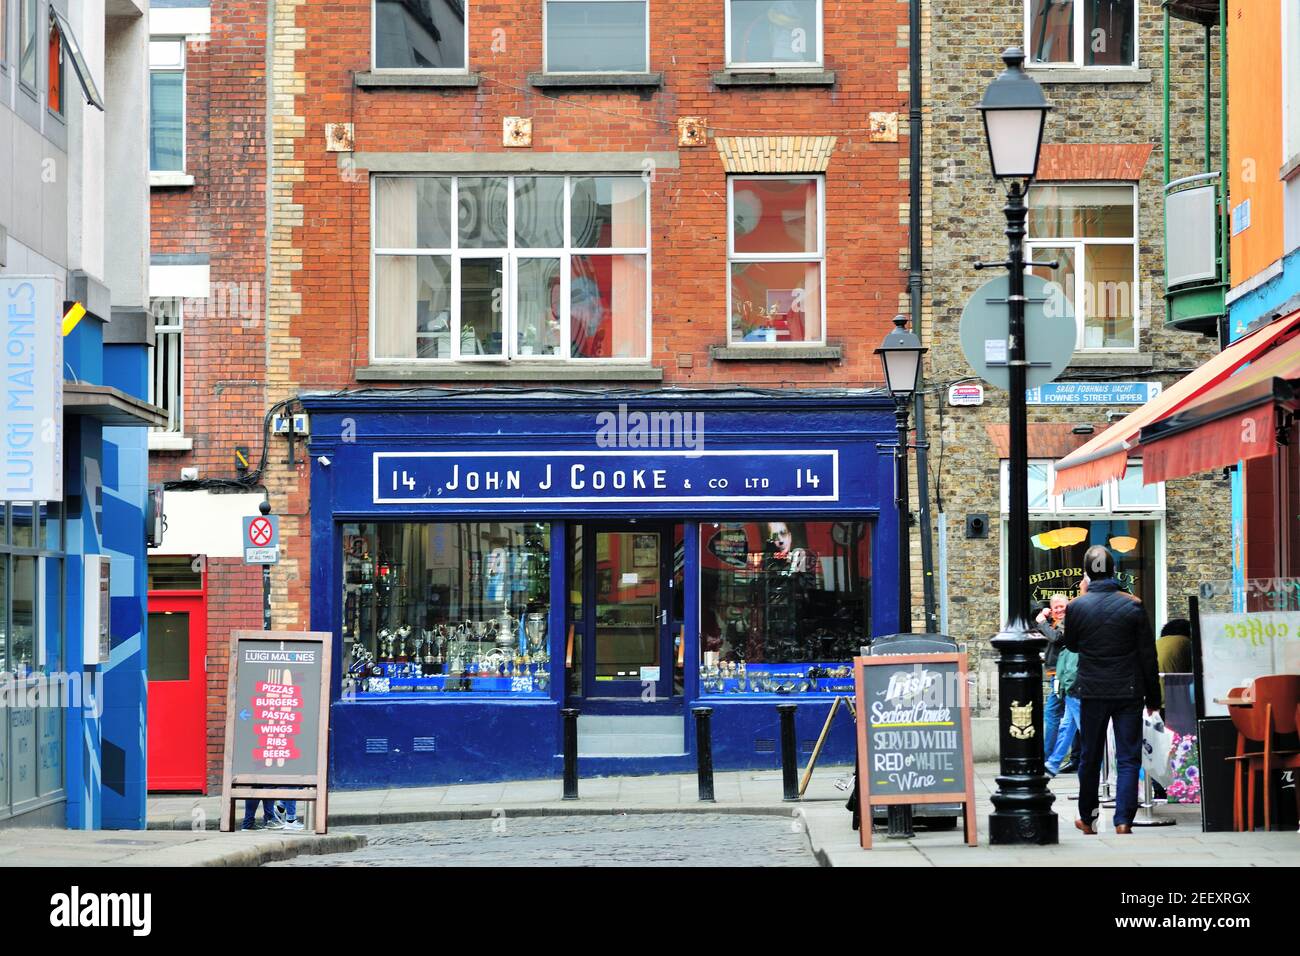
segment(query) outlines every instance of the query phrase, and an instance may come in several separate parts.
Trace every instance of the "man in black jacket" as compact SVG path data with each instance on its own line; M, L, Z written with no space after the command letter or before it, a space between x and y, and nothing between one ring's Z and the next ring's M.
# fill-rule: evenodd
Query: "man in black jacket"
M1098 810L1098 784L1108 723L1113 723L1117 772L1115 827L1117 834L1130 833L1137 808L1137 786L1141 755L1143 704L1149 712L1160 709L1161 701L1154 636L1145 610L1138 600L1119 589L1112 553L1097 544L1086 551L1083 562L1089 581L1086 593L1069 604L1066 612L1063 645L1079 654L1076 690L1080 699L1081 747L1077 828L1092 835Z

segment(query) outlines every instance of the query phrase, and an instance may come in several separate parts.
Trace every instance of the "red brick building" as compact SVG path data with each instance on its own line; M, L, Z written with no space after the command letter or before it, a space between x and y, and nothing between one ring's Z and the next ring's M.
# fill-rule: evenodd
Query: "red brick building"
M150 558L150 637L149 788L156 790L198 790L220 782L230 630L263 627L261 569L243 564L240 547L241 515L254 514L265 493L256 482L266 408L265 264L266 260L266 4L257 0L212 0L211 4L157 7L151 16L151 292L156 325L153 364L153 399L170 412L170 425L150 435L150 481L165 485L166 535ZM245 469L237 455L252 459Z
M881 381L876 349L897 313L908 311L907 3L824 0L735 0L675 5L633 0L553 0L489 5L433 0L310 0L265 4L215 0L208 34L186 36L183 167L160 174L154 200L154 264L176 280L159 286L182 301L180 425L157 441L152 476L169 486L167 554L200 555L207 616L207 779L219 770L225 646L231 628L260 626L260 580L233 552L228 536L265 490L281 523L281 560L271 573L274 626L334 630L345 665L363 650L383 665L432 647L454 621L424 601L408 638L371 584L391 549L474 522L422 522L381 529L375 523L332 522L354 553L337 569L334 542L311 542L311 472L330 467L324 449L340 438L311 427L311 454L277 436L263 455L263 414L302 411L298 396L330 392L501 397L513 390L559 388L574 396L698 396L723 387L773 410L792 397L857 395ZM635 676L664 674L662 692L675 700L707 693L684 660L697 655L711 682L744 662L719 621L679 625L685 538L710 533L682 515L664 529L662 589L626 601L663 618L664 646L642 648ZM515 579L524 533L510 524L469 576L478 595L438 591L465 623L534 618L542 605ZM611 688L634 672L588 675L609 642L547 604L555 673L550 690L529 664L528 685L551 701ZM837 624L845 648L896 613L864 597L888 533L846 565L814 561L815 590L858 625ZM799 551L840 548L829 514L790 512L798 521L723 527L753 556L772 545L793 568ZM587 581L572 560L585 541L601 568L634 558L629 528L605 533L556 520L549 532L572 542L563 577L572 598L612 601L605 578ZM633 732L667 755L683 751L680 712L656 727L591 723L584 708L583 753L626 758L615 739ZM840 661L802 648L766 657L777 668ZM159 389L167 379L168 316L159 322ZM337 614L321 605L312 585L346 591ZM504 555L506 588L490 601L494 553ZM414 564L392 561L395 588L409 587ZM843 525L863 535L861 516L845 504ZM452 674L451 646L443 642L435 669ZM495 657L493 680L524 665ZM428 544L428 561L462 561ZM725 568L700 572L719 587ZM427 582L450 569L422 568ZM889 571L874 586L887 596Z

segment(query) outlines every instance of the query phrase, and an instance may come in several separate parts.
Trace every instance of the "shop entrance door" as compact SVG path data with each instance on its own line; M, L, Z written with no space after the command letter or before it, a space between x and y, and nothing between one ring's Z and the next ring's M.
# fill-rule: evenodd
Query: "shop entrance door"
M149 594L148 639L147 788L151 791L206 791L205 759L206 755L206 606L202 593L181 595L172 592Z
M583 552L593 558L584 562L584 590L593 613L586 614L583 653L583 693L586 698L639 697L652 686L655 700L671 697L673 669L668 587L672 541L668 527L638 524L587 526Z

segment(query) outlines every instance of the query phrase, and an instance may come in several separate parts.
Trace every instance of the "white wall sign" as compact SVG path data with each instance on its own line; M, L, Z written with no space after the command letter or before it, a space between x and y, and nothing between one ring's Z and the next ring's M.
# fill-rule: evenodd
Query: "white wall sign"
M60 279L49 276L0 276L0 310L3 314L3 383L0 387L0 443L3 449L3 463L0 467L0 501L51 501L63 498L63 355L62 322L64 285Z
M949 387L948 400L950 406L978 406L984 403L984 389L981 383L967 383L965 384L956 384Z

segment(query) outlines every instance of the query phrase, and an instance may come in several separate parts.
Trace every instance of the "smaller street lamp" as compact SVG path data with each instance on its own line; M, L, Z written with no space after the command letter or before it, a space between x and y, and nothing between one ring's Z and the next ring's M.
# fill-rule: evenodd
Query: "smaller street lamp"
M897 430L897 443L895 447L895 501L898 517L898 564L899 586L898 599L899 633L911 633L912 602L910 564L910 521L907 456L909 447L908 409L919 382L922 355L927 351L916 334L906 328L907 316L899 314L893 319L895 327L874 352L880 356L887 388L894 398ZM908 838L912 836L911 807L907 805L890 805L888 812L890 838ZM861 826L871 826L870 807L862 816Z
M897 439L895 450L896 504L898 511L899 615L899 633L911 633L910 521L907 458L909 446L909 405L919 383L922 355L927 351L916 334L906 328L907 317L901 314L894 317L895 328L889 332L875 353L880 356L887 388L895 400Z

